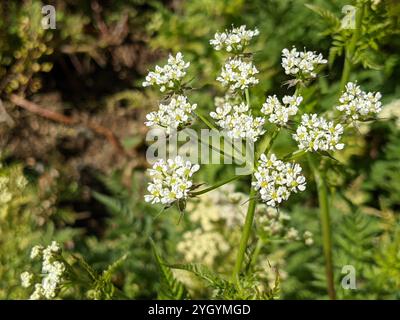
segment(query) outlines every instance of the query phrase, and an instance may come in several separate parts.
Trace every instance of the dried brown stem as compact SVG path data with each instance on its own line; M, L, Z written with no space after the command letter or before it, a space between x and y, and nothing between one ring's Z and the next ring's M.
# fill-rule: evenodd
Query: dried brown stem
M110 129L99 124L93 121L83 121L75 117L67 116L55 111L44 108L35 103L28 100L23 97L14 94L10 96L10 101L16 105L30 112L52 121L58 122L68 126L81 125L85 126L97 134L106 138L114 147L119 153L125 155L125 156L129 155L122 145L120 141Z

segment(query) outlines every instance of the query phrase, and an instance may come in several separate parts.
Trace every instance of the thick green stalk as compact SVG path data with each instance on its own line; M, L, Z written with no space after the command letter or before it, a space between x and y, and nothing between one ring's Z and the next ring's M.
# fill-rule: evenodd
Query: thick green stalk
M313 171L314 177L315 177L318 195L320 211L320 215L322 231L323 244L323 248L325 260L325 264L327 284L328 294L330 299L332 300L336 299L336 296L334 282L333 261L332 254L332 241L330 221L330 212L329 205L328 192L326 184L326 178L323 172L320 171L316 162L313 155L308 154L309 163Z
M354 32L350 42L346 49L345 54L345 58L339 92L342 92L345 88L345 86L349 80L352 66L352 60L356 49L357 41L359 40L361 33L362 21L364 14L364 3L357 9L356 16L356 28Z
M250 185L250 191L249 198L250 196L249 204L242 233L240 241L239 249L238 251L232 276L232 281L238 282L240 273L244 258L247 246L248 241L252 227L254 216L256 205L256 192L254 188Z
M252 187L252 183L250 183L249 203L248 208L246 215L245 222L241 236L239 247L235 264L232 275L232 281L238 283L239 277L245 254L249 237L253 222L256 205L256 190ZM245 97L247 105L249 106L251 110L250 103L250 99L249 90L245 88ZM252 182L254 181L254 177L252 174Z

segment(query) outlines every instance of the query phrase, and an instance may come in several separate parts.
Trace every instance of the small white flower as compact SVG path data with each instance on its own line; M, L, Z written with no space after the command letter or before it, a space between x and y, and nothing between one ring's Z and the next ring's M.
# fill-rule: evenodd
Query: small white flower
M249 106L243 103L236 105L231 105L228 101L221 106L217 107L215 112L211 112L210 115L213 118L217 120L217 124L227 133L228 137L235 139L249 139L255 142L259 139L257 138L264 133L263 127L265 120L261 117L253 117L249 109Z
M40 257L44 248L40 245L38 245L34 246L31 250L30 257L31 259L35 259L36 257Z
M31 259L42 256L42 263L41 276L43 277L41 283L35 284L35 289L30 298L31 300L46 299L54 299L58 293L59 287L64 278L64 274L66 270L65 263L59 260L59 253L61 252L61 248L55 240L50 245L45 248L41 246L36 246L31 249ZM28 272L21 273L22 286L26 287L32 284L33 275Z
M258 71L255 66L251 62L247 62L238 57L234 58L229 58L222 69L221 73L219 77L217 77L217 81L221 82L222 85L229 88L232 92L239 89L244 90L249 87L258 83L258 79L254 78Z
M180 95L171 98L170 102L166 105L162 104L159 105L159 110L154 112L149 113L146 117L148 121L144 122L146 126L154 126L156 125L165 128L167 134L170 134L172 130L177 130L189 124L192 120L192 112L196 109L197 105L195 104L191 104L187 101L187 97Z
M57 253L61 251L61 249L59 245L56 241L52 241L51 245L48 246L47 249L54 253Z
M292 227L293 228L291 228L287 231L286 238L289 240L297 240L299 239L299 235L298 230Z
M341 105L335 107L344 114L347 120L353 121L360 120L365 120L369 118L373 117L377 114L382 110L382 104L380 100L382 96L380 92L373 93L372 91L367 93L361 90L360 86L355 83L350 82L346 84L346 90L342 95L339 100Z
M32 300L39 300L43 298L44 297L44 293L43 288L41 284L35 284L35 289L33 293L31 295L29 299Z
M283 104L279 101L275 94L274 96L268 96L265 103L262 106L261 112L269 116L268 121L280 126L284 126L288 121L290 116L293 116L297 114L299 106L303 99L301 96L284 96L282 100Z
M261 198L268 206L275 207L283 201L287 200L292 192L304 191L306 184L305 178L301 173L302 169L300 165L296 163L286 163L277 159L273 153L269 158L263 153L260 158L256 172L254 174L256 181L252 183L253 187L260 193Z
M185 260L188 262L204 262L207 266L212 266L218 256L222 255L226 253L230 250L230 246L226 239L217 231L213 230L205 231L198 227L197 229L190 231L185 232L182 239L177 246L177 250L184 255Z
M305 231L303 235L304 240L306 245L311 246L314 242L313 238L313 234L309 231Z
M286 48L282 50L282 65L287 75L294 75L300 78L315 78L316 76L315 70L319 65L326 64L327 60L323 58L322 54L317 54L316 52L308 51L299 51L294 47L290 51Z
M216 33L214 39L210 40L210 44L214 47L214 49L218 51L222 49L226 50L228 52L241 52L248 45L252 38L258 35L259 33L258 29L251 30L247 30L245 25L243 25L238 28L233 28L229 30L225 30L225 32L220 33Z
M193 164L189 161L184 161L182 157L178 156L174 159L169 159L166 161L161 159L154 164L152 169L148 169L148 172L152 180L147 189L150 193L149 195L145 195L145 202L160 203L166 205L170 205L176 201L185 199L189 196L189 192L193 184L191 178L194 173L199 170L200 166L197 164Z
M340 140L343 133L343 129L342 125L327 121L322 117L320 117L316 114L304 114L302 117L301 123L293 136L294 140L298 142L299 149L307 151L315 151L319 150L326 151L334 151L343 149L344 145Z
M23 272L20 276L21 280L21 283L22 287L27 288L31 286L32 284L33 276L34 275L29 272L25 271L27 272Z
M186 74L186 69L189 67L190 63L183 60L183 56L181 52L178 52L175 57L170 54L166 65L162 67L158 66L155 67L155 71L150 71L146 77L145 81L141 84L145 87L150 86L158 86L161 92L168 90L173 90L179 88L181 84L181 81Z

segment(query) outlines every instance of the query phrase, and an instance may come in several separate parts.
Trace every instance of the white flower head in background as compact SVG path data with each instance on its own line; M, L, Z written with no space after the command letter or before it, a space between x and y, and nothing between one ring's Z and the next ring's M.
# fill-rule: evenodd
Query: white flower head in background
M305 178L301 173L302 169L300 165L296 163L286 163L277 159L273 153L269 158L263 153L260 158L256 172L254 174L256 181L252 183L255 190L259 191L262 201L266 203L268 206L275 207L283 201L287 200L292 192L304 191L306 187L306 182Z
M251 61L247 62L242 59L238 57L233 58L229 58L222 69L221 73L219 77L217 77L217 81L221 82L222 85L226 87L233 92L237 90L244 90L248 88L253 85L258 84L258 79L255 78L255 76L258 72L258 71Z
M237 28L233 27L229 30L225 30L224 32L215 34L214 39L210 40L210 44L214 47L214 49L218 51L221 50L225 50L228 52L242 52L244 48L248 45L252 38L260 34L258 29L250 30L246 29L245 24Z
M312 232L308 231L305 231L303 235L304 241L307 246L309 246L313 245L314 241Z
M21 283L22 287L27 288L31 286L32 284L33 279L34 275L29 272L24 272L20 275Z
M154 71L150 71L142 84L144 87L151 86L158 86L161 92L170 91L180 88L182 79L187 74L186 70L189 66L191 62L186 62L183 60L183 56L181 52L178 52L175 57L170 54L166 65L162 67L157 65Z
M244 138L249 139L254 142L258 140L258 137L264 133L263 127L265 120L261 117L253 117L250 112L248 104L243 103L236 105L232 105L227 102L221 106L217 107L215 112L211 112L210 115L213 118L217 120L217 124L227 133L228 137L235 139Z
M289 117L297 114L299 106L303 99L301 96L284 96L281 103L275 94L274 96L268 96L265 103L262 106L261 112L268 116L269 116L268 121L277 125L282 126L286 125L289 120Z
M191 104L187 101L187 97L180 95L176 96L173 96L168 104L159 104L159 110L150 113L146 115L147 120L145 123L146 126L159 126L165 128L167 134L170 134L172 130L178 130L190 124L192 120L192 112L196 109L197 105L195 104Z
M218 256L220 256L228 252L231 248L229 244L225 238L218 231L214 230L205 231L199 228L192 231L185 232L182 239L177 246L177 250L183 254L186 261L191 262L200 262L204 263L209 266L212 266Z
M33 259L40 257L42 260L41 275L40 273L41 282L34 285L34 291L30 297L31 300L44 299L54 299L59 291L60 285L64 279L64 274L66 270L65 265L60 255L61 253L61 248L57 242L53 241L50 245L45 248L42 246L34 246L31 251L30 257ZM26 271L21 274L21 283L23 287L30 287L33 283L35 275Z
M343 127L340 123L335 125L332 121L328 121L322 117L320 117L316 114L304 114L301 119L301 123L293 136L294 140L297 141L299 149L307 151L334 151L343 149L344 145L340 140L343 133Z
M31 250L30 257L32 259L38 258L36 257L41 257L43 249L44 249L44 247L40 245L38 245L34 246Z
M286 48L282 50L282 65L287 75L293 75L301 79L315 78L317 75L315 71L318 66L322 65L327 63L327 60L323 58L322 54L317 54L316 52L308 51L299 51L294 47L290 50Z
M367 93L361 90L360 86L355 83L350 82L346 84L345 92L342 95L339 100L341 105L337 106L336 108L343 113L348 120L353 121L362 120L366 120L375 116L382 110L382 104L380 100L382 96L380 92L373 93L372 91Z
M145 195L145 201L153 204L160 203L168 206L179 200L186 200L193 185L191 178L194 173L200 169L199 164L193 164L189 161L184 161L182 157L178 156L174 159L169 159L166 161L161 159L153 165L152 169L148 169L148 172L152 180L149 184L147 189L150 193L149 195Z

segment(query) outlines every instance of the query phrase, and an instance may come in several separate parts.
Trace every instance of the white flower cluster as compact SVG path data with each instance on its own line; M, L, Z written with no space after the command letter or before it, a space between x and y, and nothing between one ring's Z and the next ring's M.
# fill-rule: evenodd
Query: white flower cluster
M209 266L212 266L215 261L217 257L222 255L230 250L229 244L223 236L217 231L204 231L198 227L196 230L190 231L185 232L182 241L179 242L177 246L177 250L183 254L186 261L195 262L200 262L204 263Z
M145 202L158 203L170 205L176 201L186 199L193 184L191 180L192 175L200 168L198 164L192 165L191 161L184 161L182 157L178 156L174 159L169 159L166 161L162 159L159 160L154 164L152 169L148 169L148 172L152 180L147 189L150 193L149 195L145 195Z
M191 104L187 101L187 97L180 95L171 98L170 102L167 104L159 104L159 110L149 113L146 117L148 121L144 123L147 126L152 126L157 125L166 129L166 133L170 134L172 130L177 130L189 124L192 120L191 113L196 109L197 105L195 104Z
M57 242L53 241L50 245L45 248L41 246L36 246L32 248L30 257L33 259L40 257L42 258L42 267L41 272L42 278L41 282L34 285L35 289L30 298L31 300L46 299L54 299L59 289L59 284L63 281L63 277L66 269L64 263L58 259L61 249ZM21 282L23 287L30 287L33 283L34 275L28 272L23 272L21 275Z
M232 92L239 89L244 90L249 87L258 83L259 81L254 76L259 72L253 64L252 62L248 62L244 61L239 57L235 57L233 58L229 58L222 69L221 73L219 77L217 77L217 81L221 82L222 85L229 88Z
M256 209L257 225L257 229L261 236L269 239L273 238L284 239L288 241L298 241L302 238L299 235L299 230L293 227L290 227L290 223L291 217L286 213L271 207L267 207L265 206L260 206ZM304 231L302 240L304 240L304 242L307 246L311 246L314 242L313 238L313 234L309 230Z
M287 200L292 192L304 191L306 187L305 177L301 173L302 169L300 165L296 163L286 163L280 160L279 161L273 153L268 159L265 154L261 154L257 169L257 170L254 174L255 179L258 180L252 183L253 187L259 192L262 200L269 206L275 207L283 201Z
M313 234L309 231L305 231L303 235L304 240L306 245L310 246L314 243Z
M170 54L166 65L162 67L158 66L155 67L155 71L150 71L142 84L145 87L154 85L159 87L161 92L168 90L172 90L178 88L182 79L186 74L186 70L189 66L191 62L186 62L183 60L183 56L181 52L178 52L175 57Z
M256 213L257 211L257 225L260 230L268 235L268 237L278 236L282 236L287 228L287 225L290 220L290 216L284 212L278 211L274 208L263 205L258 207Z
M234 27L230 30L225 30L225 32L220 33L216 33L214 39L210 40L210 44L214 47L214 49L218 51L224 48L228 52L234 51L235 52L241 52L249 43L251 39L259 34L258 29L251 30L247 30L245 25L243 25L238 28L234 28Z
M235 192L233 183L217 189L215 192L206 193L200 198L194 199L188 203L187 208L190 213L189 218L191 223L197 227L194 230L185 232L182 239L177 247L178 251L182 253L186 262L205 262L208 266L213 267L218 258L226 258L225 256L230 253L232 248L230 244L240 237L240 229L243 224L245 217L246 206L241 205L246 199L246 194Z
M316 76L315 70L318 65L326 64L327 60L323 58L322 54L317 54L316 52L308 51L299 51L294 47L290 51L286 48L282 50L282 66L285 70L285 73L289 75L293 75L297 76L301 78L315 78Z
M261 112L269 116L268 121L280 126L284 126L288 121L290 116L296 115L298 111L298 107L303 99L301 96L284 96L281 103L276 95L267 97L266 102L262 106Z
M340 98L339 101L342 104L336 107L339 111L343 112L347 118L354 121L357 120L365 120L374 116L382 110L382 104L380 100L382 96L380 92L373 93L372 91L367 93L361 90L360 86L355 83L349 82L346 86L346 90Z
M211 117L217 120L217 124L227 133L228 137L236 139L242 138L246 138L251 140L255 142L259 139L257 138L264 133L263 127L265 120L261 117L253 117L250 112L247 104L243 103L236 105L232 105L227 102L221 106L216 108L216 111L209 113Z
M341 136L343 133L343 126L339 124L334 125L333 121L328 121L316 114L304 114L302 117L300 126L297 128L296 132L293 136L294 140L298 142L299 149L307 151L315 151L319 150L326 151L334 151L343 149L344 145L343 143L339 143Z
M20 275L21 283L22 287L26 288L31 287L34 276L29 272L25 271Z
M207 193L202 195L201 199L194 199L188 203L187 208L190 213L190 221L195 224L199 224L203 230L208 231L215 229L221 222L225 228L232 229L238 226L241 226L244 221L244 214L246 210L246 207L241 205L246 201L246 195L242 193L234 191L234 184L228 184L219 188L214 192Z

